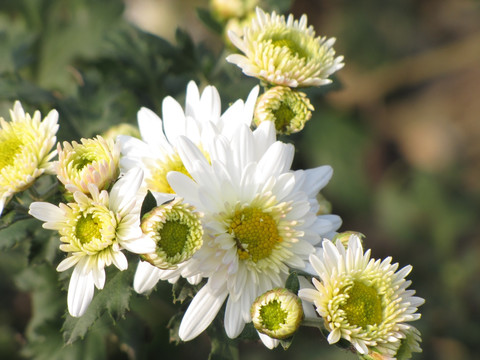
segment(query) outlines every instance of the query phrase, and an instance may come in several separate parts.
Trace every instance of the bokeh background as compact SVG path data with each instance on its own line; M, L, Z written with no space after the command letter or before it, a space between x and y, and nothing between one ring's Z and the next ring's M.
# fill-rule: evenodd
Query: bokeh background
M480 1L468 0L340 0L295 0L267 4L291 11L297 17L305 13L318 34L337 37L336 52L345 56L346 67L336 74L333 85L308 91L316 110L304 131L290 138L297 147L295 166L304 169L330 163L335 175L323 194L331 204L333 212L344 218L343 230L357 230L366 235L365 244L377 259L390 256L402 266L413 264L412 286L427 302L421 307L422 319L415 324L423 334L423 353L414 355L414 359L480 359L480 100ZM41 109L43 114L56 107L60 114L60 141L92 136L122 122L136 124L136 111L144 105L161 114L161 101L168 94L182 102L186 85L190 79L220 87L224 106L234 99L245 98L256 80L244 78L235 66L226 64L223 38L200 22L196 8L209 9L208 0L64 0L1 0L0 5L0 115L6 118L14 100L20 99L27 110ZM86 338L64 346L60 331L65 295L56 281L57 275L46 259L55 264L55 244L49 247L39 243L38 233L31 232L28 246L19 239L4 241L0 233L0 359L34 358L39 359L207 359L211 345L206 334L183 345L170 344L167 323L177 309L171 303L170 284L160 284L150 298L132 295L129 313L117 320L106 316L96 323ZM356 359L350 353L329 346L317 330L302 328L290 348L271 351L254 342L240 343L240 359ZM32 273L43 274L44 282L33 281Z

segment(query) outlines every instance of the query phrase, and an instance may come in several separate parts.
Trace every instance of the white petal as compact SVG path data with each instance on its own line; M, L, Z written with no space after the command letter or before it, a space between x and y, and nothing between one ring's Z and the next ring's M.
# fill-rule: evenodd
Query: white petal
M162 106L165 134L170 144L174 144L177 138L181 135L185 135L185 116L182 108L178 102L169 96L163 100Z
M327 341L330 343L328 344L333 344L339 341L341 337L341 333L339 329L337 328L336 328L331 332L330 332L327 338Z
M69 312L73 317L78 317L82 316L85 312L93 297L94 293L94 281L92 272L88 272L87 274L82 274L79 266L76 266L72 274L69 285L67 300Z
M64 212L58 207L52 204L45 202L34 202L30 204L29 214L38 219L45 222L58 222L64 218Z
M216 294L211 293L211 290L209 286L205 285L195 296L188 308L180 324L179 333L180 338L184 341L192 340L205 330L211 323L217 314L223 304L228 293L226 289L224 289Z
M163 149L164 151L173 152L173 150L171 146L165 137L162 125L162 120L154 112L149 109L142 107L137 114L139 129L143 140L157 150L161 151Z
M118 269L122 271L127 269L128 267L128 262L125 256L122 252L118 251L119 252L113 252L112 257L113 262L114 264Z
M143 180L143 170L140 168L135 168L130 170L122 177L116 182L112 189L110 193L110 209L117 213L124 215L123 212L127 211L127 210L135 199L135 198Z
M59 272L65 271L66 270L77 264L80 259L78 256L68 256L68 257L61 261L59 265L57 266L56 270Z
M150 291L157 283L160 279L160 272L158 268L145 261L140 261L137 267L136 273L135 273L133 286L135 291L141 294Z
M257 331L258 334L260 339L265 346L270 349L272 349L276 348L279 344L280 343L279 340L272 338L267 335Z
M151 239L147 237L140 237L140 238L123 241L120 242L120 245L127 250L133 253L140 254L145 254L154 252L156 248L156 246L155 242Z
M233 302L230 297L227 302L224 320L226 335L231 338L236 338L242 331L246 323L243 320L241 310L241 306L240 302Z

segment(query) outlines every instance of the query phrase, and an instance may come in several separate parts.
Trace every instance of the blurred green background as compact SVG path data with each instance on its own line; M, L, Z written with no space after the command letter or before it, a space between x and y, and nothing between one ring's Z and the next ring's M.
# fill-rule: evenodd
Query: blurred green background
M412 287L427 302L421 307L422 319L413 324L423 333L423 354L416 354L413 359L479 359L480 355L480 144L480 2L471 0L373 0L359 1L295 0L289 9L297 18L304 12L318 34L337 37L336 52L345 56L346 67L337 73L331 86L307 90L316 111L303 132L292 137L297 149L295 167L304 169L330 163L335 175L324 192L334 211L344 219L342 230L358 230L367 236L365 244L377 259L390 256L402 266L413 264ZM183 102L186 83L192 78L202 85L212 84L220 88L224 107L234 99L245 98L256 81L242 76L240 70L224 61L223 38L203 25L196 15L196 7L208 9L208 1L150 0L1 0L0 5L0 115L9 119L8 110L18 98L29 112L39 108L44 115L54 107L60 112L59 140L71 140L94 135L124 121L135 125L138 107L146 106L161 114L161 100L169 94ZM0 233L0 359L76 359L207 359L211 343L206 335L178 346L169 342L168 321L175 312L169 284L160 284L150 298L131 294L130 311L123 317L102 316L83 340L64 346L61 331L66 294L58 284L55 269L59 256L55 251L57 243L42 244L42 230L18 231L32 223L28 220ZM317 330L302 328L289 350L268 350L256 342L240 342L240 359L355 359L351 354L329 346ZM288 1L270 2L265 6L289 7ZM124 276L132 276L132 267Z

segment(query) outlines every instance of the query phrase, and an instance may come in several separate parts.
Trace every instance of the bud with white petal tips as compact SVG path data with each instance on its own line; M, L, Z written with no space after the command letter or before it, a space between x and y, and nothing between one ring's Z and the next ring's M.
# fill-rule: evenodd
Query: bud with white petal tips
M303 318L303 310L301 301L296 295L284 288L275 288L259 296L252 305L251 310L251 315L254 326L259 332L275 339L283 339L292 336L298 329Z

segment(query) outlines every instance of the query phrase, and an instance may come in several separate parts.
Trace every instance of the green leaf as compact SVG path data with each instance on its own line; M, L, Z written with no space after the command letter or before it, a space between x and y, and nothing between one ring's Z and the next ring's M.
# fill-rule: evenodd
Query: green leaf
M158 205L155 198L149 189L146 195L142 204L140 218L144 218L142 217L149 212Z
M117 319L124 316L125 312L129 309L129 301L132 291L131 285L133 271L131 266L126 271L119 271L106 282L104 289L97 292L84 315L78 318L68 315L63 325L64 339L67 344L71 344L80 338L83 338L89 329L101 316L107 310L112 318Z
M285 284L285 288L291 292L295 294L298 294L298 291L300 287L297 273L296 272L292 272L288 277Z
M223 33L223 26L218 20L214 18L212 14L209 10L201 8L197 8L196 11L198 17L207 28L220 35Z
M289 348L293 341L294 336L292 336L285 339L282 339L279 341L284 350L287 350Z
M58 285L58 273L51 265L45 264L38 266L31 266L27 268L15 278L16 285L22 290L31 292L32 306L32 317L27 327L26 333L30 340L34 340L42 336L38 331L47 321L51 321L57 318L59 313L66 307L66 299L64 294L60 289Z
M5 250L10 248L22 241L28 241L27 238L29 233L32 226L34 226L35 220L31 219L24 221L18 221L19 217L23 217L23 214L18 214L13 210L3 215L0 221L0 228L4 227L0 231L0 250Z
M177 345L181 343L182 341L179 336L179 329L184 313L185 312L180 312L171 317L167 325L168 330L169 328L169 333L170 337L169 340L171 343L175 343Z
M203 285L202 283L195 285L190 284L186 279L180 278L177 282L173 284L172 289L173 301L174 303L178 302L182 303L189 298L193 298Z

